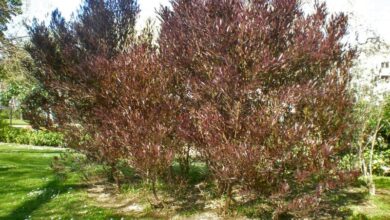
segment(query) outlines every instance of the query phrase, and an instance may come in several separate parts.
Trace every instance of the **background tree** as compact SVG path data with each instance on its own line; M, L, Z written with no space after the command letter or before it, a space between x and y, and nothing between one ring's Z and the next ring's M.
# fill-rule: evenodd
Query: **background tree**
M1 104L7 106L9 101L12 97L19 98L17 99L22 100L34 83L34 81L28 78L28 68L32 63L32 62L28 54L23 48L20 44L14 44L13 49L8 52L0 61L0 75L3 86L5 91L0 95Z
M7 49L7 52L3 54L3 56L0 62L0 105L8 108L8 117L12 120L12 113L16 110L20 118L22 118L22 112L20 106L21 105L13 106L17 109L13 109L10 105L10 101L13 100L18 103L21 103L30 92L32 88L35 83L35 81L28 77L28 66L32 66L32 61L28 54L23 48L21 44L15 42L6 45ZM2 110L2 116L4 118L6 110Z
M29 121L29 124L35 129L48 128L52 128L55 124L55 116L51 110L50 106L56 101L52 99L53 98L48 96L47 92L38 85L34 85L24 98L21 104L23 116L24 119Z
M1 0L0 3L0 43L3 44L5 39L4 33L7 29L7 25L10 21L12 17L13 16L21 13L22 0Z
M373 178L375 174L380 174L382 169L386 167L386 160L384 158L388 149L387 135L389 126L388 104L388 97L386 97L386 91L379 89L386 81L380 78L379 73L382 69L371 69L363 64L368 60L373 59L384 51L388 50L390 47L377 36L369 39L358 46L358 56L351 71L353 78L352 84L356 99L357 104L355 110L355 115L357 126L356 133L357 159L363 178L367 184L371 195L375 195L375 186Z
M1 59L2 63L0 66L0 79L3 81L7 76L7 71L8 65L5 65L4 61L3 61L7 54L8 50L7 48L11 46L10 42L7 41L4 35L4 33L7 29L7 25L10 21L12 17L13 16L18 14L21 13L21 4L22 6L21 0L1 0L0 3L0 46Z

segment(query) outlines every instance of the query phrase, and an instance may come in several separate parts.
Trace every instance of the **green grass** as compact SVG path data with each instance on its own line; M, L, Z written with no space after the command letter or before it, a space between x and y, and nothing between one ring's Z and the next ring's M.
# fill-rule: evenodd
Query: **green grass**
M13 119L12 121L12 125L29 125L29 122L24 120L18 119ZM10 120L8 119L5 121L8 123L10 123Z
M375 196L370 196L366 187L362 183L358 183L358 186L348 188L348 189L336 191L329 194L326 200L326 204L322 209L318 217L322 219L339 219L362 220L390 220L390 177L375 177L374 179L377 191ZM247 204L237 207L238 212L250 218L263 219L271 219L273 209L265 202L260 200L254 200Z
M366 197L365 201L359 204L354 204L350 206L353 212L353 217L350 219L366 219L381 220L385 220L390 219L390 177L375 177L376 194L375 196L371 196L366 193Z
M139 217L152 219L160 217L165 218L172 215L184 216L201 214L204 210L196 208L195 201L185 198L188 204L180 204L186 209L170 212L165 215L158 210L147 208L141 213L124 213L117 209L108 208L96 200L91 198L87 191L88 185L83 184L80 173L68 173L66 179L59 178L50 167L53 157L58 156L66 150L58 148L36 147L5 144L0 144L0 220L11 219L119 219L132 219ZM330 215L344 219L390 219L390 177L379 177L375 178L377 188L377 195L371 198L364 187L356 187L346 191L334 193L329 200L331 205L330 209L326 210ZM266 219L271 218L270 211L264 201L256 201L237 207L237 214L255 218ZM130 184L122 186L122 194L118 195L124 200L130 199L139 204L148 205L147 197L150 192L143 185ZM203 163L197 163L190 170L190 182L196 184L203 181L208 172ZM180 201L179 194L175 194L175 199ZM332 208L336 213L330 213ZM66 165L71 167L74 163Z
M30 121L14 118L12 120L12 125L26 126L30 125L29 122ZM9 125L10 124L10 120L7 116L7 118L2 118L1 120L5 121L3 122Z
M0 145L0 219L55 219L120 219L121 216L108 209L101 208L87 197L86 186L82 184L80 178L76 175L71 176L64 181L56 177L49 166L54 156L58 156L63 150L56 148L40 148L36 149L29 147L13 145Z

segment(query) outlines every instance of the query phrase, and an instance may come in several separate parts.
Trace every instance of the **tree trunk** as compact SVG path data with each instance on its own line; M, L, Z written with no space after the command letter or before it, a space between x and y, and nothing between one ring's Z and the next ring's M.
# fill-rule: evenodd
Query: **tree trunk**
M11 106L10 111L10 126L12 126L13 113L13 109Z
M378 133L381 129L382 128L381 124L381 120L382 119L378 120L374 133L371 140L370 155L369 159L368 172L368 178L369 176L368 183L369 191L370 195L374 195L376 194L375 189L375 184L373 180L373 164L374 146L375 148Z
M155 199L157 202L158 204L160 201L160 200L157 193L156 186L156 180L157 179L153 178L152 183L152 189L153 195Z
M365 159L363 157L361 163L362 168L362 172L364 179L367 183L368 180L368 176L369 177L367 168Z
M226 190L226 195L225 208L225 212L226 214L229 210L233 202L234 202L232 190L233 188L231 183L228 183Z
M121 187L120 179L119 176L119 172L116 167L115 165L111 165L110 177L111 181L114 181L118 189L122 188Z
M366 123L365 123L362 129L362 134L360 136L358 143L358 158L361 172L365 177L365 167L364 154L364 148L366 147L363 147L364 141L364 133L366 129Z
M187 176L189 175L190 167L190 146L188 145L185 150L184 155L184 157L180 159L180 167L181 169L180 168L181 173L183 176Z
M369 193L371 196L375 196L376 194L376 189L375 184L372 178L372 175L371 177L368 185L369 189Z
M369 177L368 182L369 191L370 195L375 195L375 184L373 180L373 160L374 146L376 142L376 138L377 134L376 132L371 143L370 154L368 170L369 171L368 176Z

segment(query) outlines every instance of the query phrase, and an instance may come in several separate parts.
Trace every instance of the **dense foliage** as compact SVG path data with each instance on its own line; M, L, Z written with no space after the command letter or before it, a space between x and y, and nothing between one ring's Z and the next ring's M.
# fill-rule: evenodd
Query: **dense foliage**
M21 13L21 9L22 1L20 0L1 0L0 3L0 43L4 43L4 33L7 29L7 25L11 20L14 15Z
M291 0L263 1L259 0L246 2L235 0L211 1L192 1L178 0L173 2L173 10L167 9L161 12L162 28L159 42L163 64L172 74L173 81L176 85L174 92L180 99L180 126L178 133L200 153L203 160L207 161L215 177L229 196L234 185L241 185L258 191L273 198L291 199L291 203L281 209L310 208L318 203L316 196L349 178L349 173L339 170L338 162L344 151L350 147L352 139L351 114L353 101L348 91L350 76L348 71L355 53L342 42L347 29L347 18L343 14L329 17L324 4L316 5L314 14L306 16L300 6L299 1Z
M99 102L96 96L100 89L100 83L99 72L95 66L99 60L110 59L125 48L133 36L133 30L135 23L135 17L138 12L138 7L133 1L124 0L120 1L85 1L75 21L67 23L58 11L53 12L51 24L48 28L42 23L35 22L30 30L32 44L26 47L37 64L37 69L31 73L39 81L43 96L41 102L45 102L45 106L51 109L55 115L57 122L62 126L68 126L96 124L92 117L94 105Z
M90 157L112 166L114 174L117 161L125 161L154 186L158 178L165 179L176 157L184 169L196 156L208 166L221 192L227 195L229 201L234 197L233 189L244 189L268 200L276 206L275 216L298 209L302 215L319 205L323 193L348 182L355 174L340 168L339 161L352 144L352 114L353 100L348 91L350 78L349 71L355 52L342 42L347 30L347 17L342 14L329 16L324 4L316 4L314 14L306 15L298 0L192 0L173 0L171 9L163 8L160 12L162 26L157 45L153 44L153 31L148 27L141 33L136 33L134 26L139 9L135 0L86 0L74 21L66 22L58 11L54 12L49 26L36 22L30 29L31 43L27 48L38 69L32 72L46 94L47 107L55 116L56 128L64 132L68 146L82 150Z
M157 174L161 174L162 170L168 168L174 157L172 150L167 149L167 135L170 131L166 126L167 121L165 115L169 114L171 107L164 97L166 78L160 72L156 49L151 43L151 28L146 28L140 35L136 35L134 30L135 20L139 10L135 1L131 0L105 1L96 1L90 0L85 2L76 19L70 22L66 22L57 11L53 12L51 24L47 27L37 22L30 28L31 44L27 48L40 70L33 73L47 95L45 105L54 113L58 127L55 128L64 132L69 146L79 149L99 161L109 164L115 169L115 165L119 160L124 159L138 170L144 177L156 180Z
M43 127L49 128L55 126L53 121L55 116L52 113L50 107L54 100L47 93L39 84L30 89L29 91L22 100L21 107L24 119L28 120L31 126L35 129L39 129Z
M41 146L55 146L53 147L63 146L63 136L58 133L47 131L37 131L25 129L10 127L4 124L0 126L0 142L9 143L14 143L30 145Z
M24 97L28 92L29 88L16 82L9 82L11 83L7 84L7 88L6 90L1 92L0 95L0 105L7 106L8 106L11 99L17 97L21 97L22 100Z

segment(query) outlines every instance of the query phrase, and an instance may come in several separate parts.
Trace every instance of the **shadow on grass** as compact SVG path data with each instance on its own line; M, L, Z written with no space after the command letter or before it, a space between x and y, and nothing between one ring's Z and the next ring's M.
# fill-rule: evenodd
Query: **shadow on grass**
M332 192L327 195L320 206L318 212L313 212L309 217L309 219L357 219L361 220L368 219L365 215L360 214L356 216L352 214L353 212L349 206L362 204L368 200L368 195L366 191L358 189L360 190L346 191L348 190L341 190ZM273 214L274 210L272 205L265 200L259 199L255 199L244 203L240 204L236 207L239 213L245 216L250 218L261 219L272 219ZM280 216L279 219L294 219L292 215L287 215L285 216Z
M342 190L329 193L328 198L324 201L324 205L320 213L320 216L331 217L332 219L337 218L347 219L345 218L353 219L367 219L365 215L353 216L353 211L349 207L352 205L357 205L364 204L368 199L368 193L365 189L360 187L361 188L356 188L348 190Z
M7 171L11 169L11 167L0 167L0 172L5 171Z
M83 185L62 185L60 179L54 179L45 185L41 194L25 202L15 209L8 215L0 218L0 220L16 219L27 219L34 211L38 209L43 205L49 202L55 197L59 195L67 192L69 188L77 189L81 189L87 187Z

